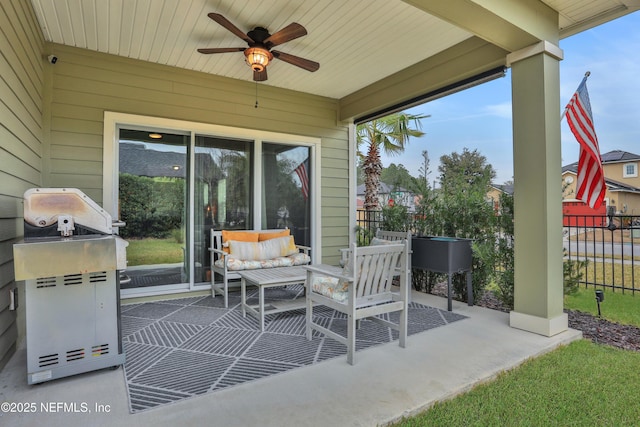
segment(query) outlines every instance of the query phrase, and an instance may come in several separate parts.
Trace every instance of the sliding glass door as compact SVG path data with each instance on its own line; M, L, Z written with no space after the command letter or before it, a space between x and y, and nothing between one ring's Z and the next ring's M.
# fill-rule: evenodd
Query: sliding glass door
M195 282L210 281L209 238L211 229L251 229L253 224L252 184L252 153L254 145L252 141L233 140L197 135L195 139L194 195L193 211L194 215L194 240L196 273Z
M188 222L187 209L189 156L188 151L189 135L184 135L127 129L119 129L119 157L118 198L119 218L125 222L126 226L120 229L120 235L128 241L127 256L128 265L126 273L128 279L121 284L123 289L147 287L189 282L189 245L186 245L186 234Z
M126 223L119 234L130 243L127 249L127 268L121 284L124 296L137 296L208 289L211 279L210 256L210 234L212 229L262 229L289 228L297 244L312 246L312 173L314 149L313 143L286 135L280 135L284 142L261 140L258 132L225 130L224 134L238 134L246 137L217 136L215 132L189 130L187 126L177 126L173 131L150 119L153 125L132 124L115 126L114 142L118 145L111 148L105 143L106 150L114 153L114 196L109 212Z

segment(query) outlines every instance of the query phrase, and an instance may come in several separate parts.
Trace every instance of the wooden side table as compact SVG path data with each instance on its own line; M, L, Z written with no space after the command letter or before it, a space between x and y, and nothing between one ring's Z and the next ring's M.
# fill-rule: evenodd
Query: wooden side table
M266 288L283 286L304 283L306 279L306 270L298 266L294 267L284 267L249 270L238 272L241 277L241 304L243 317L246 317L247 311L256 317L259 321L260 331L264 331L264 319L265 315L298 309L305 307L305 298L272 302L269 305L273 308L265 309L264 296L264 292ZM248 305L246 298L246 289L247 285L257 286L259 293L259 301L258 305Z

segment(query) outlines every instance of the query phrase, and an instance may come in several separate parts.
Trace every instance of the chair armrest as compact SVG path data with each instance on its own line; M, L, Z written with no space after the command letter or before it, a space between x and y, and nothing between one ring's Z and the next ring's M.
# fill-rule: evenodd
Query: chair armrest
M219 249L209 247L208 250L210 251L211 257L211 268L213 268L214 259L216 254L218 258L223 260L224 271L225 276L226 275L227 269L227 265L229 257L229 253L226 252Z
M306 270L314 274L326 276L334 277L348 281L354 281L354 277L350 276L346 276L342 274L342 269L338 267L329 266L325 265L317 265L313 266L301 266Z
M296 245L297 248L307 255L309 255L309 251L311 250L311 247L302 245Z
M210 248L212 247L208 248L212 256L212 261L213 263L214 254L215 256L216 254L218 259L223 259L224 261L225 267L227 258L230 254L226 252L216 248Z
M220 255L222 256L226 256L229 254L219 249L209 247L208 250L215 253Z

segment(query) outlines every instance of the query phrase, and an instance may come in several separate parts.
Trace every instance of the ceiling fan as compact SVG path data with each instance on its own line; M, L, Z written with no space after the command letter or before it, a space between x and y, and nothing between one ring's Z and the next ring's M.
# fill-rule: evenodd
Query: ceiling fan
M274 57L281 60L309 71L313 72L319 69L320 64L316 62L272 49L274 47L303 36L307 34L306 28L296 22L292 23L272 35L264 27L257 27L245 34L233 24L223 16L217 13L209 13L207 16L247 43L249 47L211 48L201 48L196 51L205 54L211 54L233 52L244 52L247 64L253 69L253 81L267 81L267 66Z

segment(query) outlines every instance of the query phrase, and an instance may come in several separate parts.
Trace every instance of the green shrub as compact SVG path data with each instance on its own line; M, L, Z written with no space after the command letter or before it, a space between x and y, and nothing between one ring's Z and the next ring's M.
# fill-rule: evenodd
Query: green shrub
M435 284L439 283L446 279L446 275L441 273L437 273L420 269L412 269L412 284L413 288L417 290L422 292L431 293Z
M512 309L514 305L514 200L513 195L506 194L502 194L499 201L499 210L500 214L497 218L498 226L499 231L496 244L496 260L494 278L497 287L495 293L496 297L501 301L504 306Z
M185 230L183 229L175 229L171 231L171 238L177 243L184 243L185 241Z
M374 232L370 230L360 226L356 226L356 240L357 246L368 246L371 240L374 236Z
M182 226L184 207L184 179L156 179L128 174L120 174L119 190L121 219L127 224L120 231L120 235L124 238L142 238L146 237L165 238L169 236L173 230Z
M383 219L381 228L384 230L391 231L406 231L410 229L410 220L406 206L400 205L394 205L392 206L386 206L382 208L382 215Z
M472 281L474 298L479 298L494 272L494 251L493 236L496 232L495 225L495 216L492 206L485 201L486 190L482 193L478 188L470 187L452 188L435 198L431 198L428 213L424 212L428 220L423 222L425 229L417 231L424 235L444 236L470 239L474 241L472 256ZM453 291L457 299L466 300L467 296L466 274L457 274L452 277Z
M492 238L476 238L472 244L472 281L473 297L475 301L480 297L486 286L492 279L497 256L494 243ZM463 300L467 299L466 273L454 276L453 284L455 293L460 296Z
M583 279L585 269L588 264L588 260L571 260L565 259L563 262L563 277L564 295L572 295L578 292L580 283ZM566 255L566 249L563 249L563 254Z

